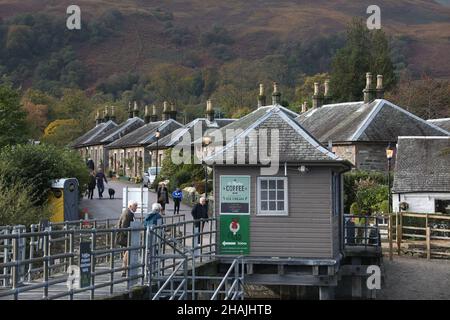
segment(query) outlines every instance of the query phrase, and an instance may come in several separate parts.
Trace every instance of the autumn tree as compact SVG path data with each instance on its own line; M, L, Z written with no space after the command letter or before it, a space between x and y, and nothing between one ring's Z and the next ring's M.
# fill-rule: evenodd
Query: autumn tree
M42 140L43 142L51 144L62 147L67 145L78 137L83 133L78 121L74 119L65 119L61 120L56 120L52 122L45 128L44 133Z

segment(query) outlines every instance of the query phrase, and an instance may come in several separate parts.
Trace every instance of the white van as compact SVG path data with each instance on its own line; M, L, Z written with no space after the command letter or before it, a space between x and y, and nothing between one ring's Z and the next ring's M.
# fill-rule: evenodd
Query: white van
M150 187L151 185L154 181L158 173L159 175L160 173L161 168L159 166L158 169L155 167L149 167L147 171L145 172L144 173L143 181L144 187Z

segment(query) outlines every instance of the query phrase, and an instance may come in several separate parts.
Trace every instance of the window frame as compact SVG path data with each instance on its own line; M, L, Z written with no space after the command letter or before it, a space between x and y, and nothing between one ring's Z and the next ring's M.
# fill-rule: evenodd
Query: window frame
M261 176L257 177L257 181L256 190L257 193L256 198L257 205L256 216L273 216L277 217L282 216L289 216L288 204L288 177L282 176L284 177L270 176ZM284 185L284 210L280 211L281 210L261 210L261 181L268 181L270 180L283 181ZM271 190L268 182L268 191ZM273 192L278 192L277 187ZM278 199L275 201L279 201Z

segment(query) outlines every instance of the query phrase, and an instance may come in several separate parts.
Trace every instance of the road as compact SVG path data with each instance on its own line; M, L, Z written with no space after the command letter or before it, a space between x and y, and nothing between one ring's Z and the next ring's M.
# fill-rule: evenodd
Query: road
M97 189L94 192L94 199L88 199L85 197L81 200L80 208L86 210L86 208L91 218L98 219L118 219L122 210L123 192L123 188L127 187L132 188L141 187L138 185L121 181L114 180L112 181L108 181L108 184L105 184L105 190L103 194L103 199L99 199ZM191 220L190 207L184 204L181 204L180 209L180 214L185 214L186 220ZM169 203L166 207L166 215L173 216L173 202L170 198ZM150 191L150 203L155 203L157 199L156 193ZM108 188L113 188L115 191L115 199L109 199ZM139 216L141 212L137 211L136 216Z

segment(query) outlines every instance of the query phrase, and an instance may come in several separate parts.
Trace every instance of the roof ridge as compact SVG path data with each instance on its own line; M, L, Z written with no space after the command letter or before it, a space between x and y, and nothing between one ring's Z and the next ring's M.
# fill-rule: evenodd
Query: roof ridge
M360 126L350 138L350 141L354 141L358 139L367 128L371 122L380 111L384 105L384 99L377 99L373 101L378 101L377 103L366 118L362 123Z
M387 100L382 99L382 101L383 101L388 104L395 109L408 115L412 117L420 122L424 122L423 123L428 125L431 126L439 131L448 135L450 135L450 132L442 128L431 123L431 124L426 120L425 120L406 110L402 108Z

